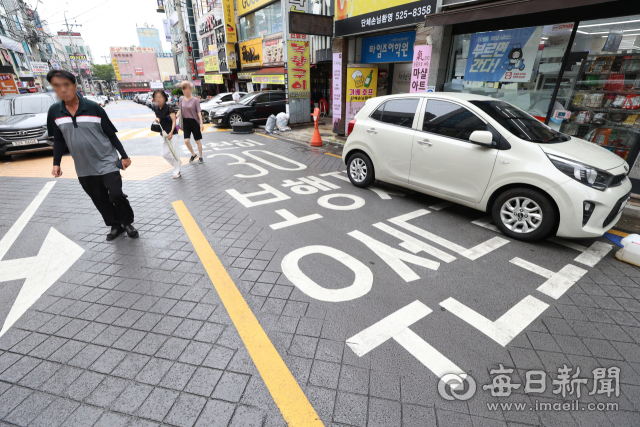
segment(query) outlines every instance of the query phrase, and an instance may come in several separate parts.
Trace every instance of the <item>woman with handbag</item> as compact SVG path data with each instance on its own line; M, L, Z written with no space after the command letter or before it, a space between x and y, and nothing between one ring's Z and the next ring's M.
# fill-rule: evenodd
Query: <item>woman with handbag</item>
M153 94L153 99L152 108L156 116L155 122L152 126L152 131L160 132L162 137L161 155L173 166L173 179L181 178L181 161L178 155L179 143L177 137L174 137L176 126L176 116L167 103L168 97L166 93L160 89L156 89Z
M190 142L190 138L192 133L197 145L199 157L198 163L203 165L202 145L201 143L203 127L201 112L200 101L196 98L192 96L192 91L191 84L186 81L182 83L182 88L184 96L180 97L179 102L179 106L178 117L180 121L179 125L184 133L184 137L185 143L191 154L190 163L196 159L196 155Z

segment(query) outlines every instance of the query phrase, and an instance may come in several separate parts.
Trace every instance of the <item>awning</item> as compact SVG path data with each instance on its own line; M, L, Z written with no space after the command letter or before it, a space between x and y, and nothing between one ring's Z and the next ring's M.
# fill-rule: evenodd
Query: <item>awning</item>
M554 24L622 16L640 13L640 2L636 1L620 0L504 0L492 2L472 2L470 6L454 8L435 14L426 16L425 27L436 26L453 25L453 34L460 34L477 32Z
M260 70L256 71L252 73L251 78L252 83L277 84L285 84L284 73L284 67L275 67L273 68L264 68Z
M120 88L119 90L122 92L149 92L152 90L149 88L128 88L124 89Z

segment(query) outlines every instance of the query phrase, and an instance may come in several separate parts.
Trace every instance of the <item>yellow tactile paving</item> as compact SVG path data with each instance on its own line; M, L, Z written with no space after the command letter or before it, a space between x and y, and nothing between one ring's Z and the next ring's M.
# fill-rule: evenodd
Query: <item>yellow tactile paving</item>
M150 131L150 124L149 127L140 128L123 130L117 133L119 139L122 141L134 139L150 137L159 135L157 133ZM213 127L213 124L204 124L204 133L215 132L220 132L229 131L232 129L224 129ZM183 134L183 132L179 130L179 134Z
M21 177L44 178L51 178L52 162L52 157L40 157L21 160L18 160L0 164L0 177ZM132 165L125 171L121 172L123 181L144 181L169 171L174 170L163 157L157 156L132 156ZM62 178L73 179L77 179L73 158L69 156L63 156L61 164L61 168L63 172ZM188 163L188 158L182 157L183 164Z

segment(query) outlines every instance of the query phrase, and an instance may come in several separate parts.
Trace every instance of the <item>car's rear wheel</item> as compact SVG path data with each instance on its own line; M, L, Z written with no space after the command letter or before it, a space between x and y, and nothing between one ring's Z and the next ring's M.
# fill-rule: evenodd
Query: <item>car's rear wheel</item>
M539 191L529 188L514 188L506 191L498 196L493 204L492 211L493 221L503 234L513 238L524 241L533 241L545 238L552 232L558 219L558 215L555 206L548 196Z
M238 123L240 123L244 121L244 120L241 114L237 113L231 113L233 114L229 115L229 125L232 126Z
M370 186L375 181L375 177L373 165L369 157L363 153L356 153L349 157L347 167L348 176L352 184L355 186L363 188Z

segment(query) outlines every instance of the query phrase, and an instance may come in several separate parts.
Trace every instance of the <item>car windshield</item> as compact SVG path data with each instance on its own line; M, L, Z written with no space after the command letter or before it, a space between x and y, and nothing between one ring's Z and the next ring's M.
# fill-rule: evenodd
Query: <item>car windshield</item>
M247 105L256 97L261 93L259 92L255 93L253 93L246 95L242 98L239 101L239 103L243 105Z
M0 99L0 116L7 116L29 114L39 114L48 112L49 107L54 103L54 98L47 96L20 96L16 98L8 98Z
M539 143L549 143L564 142L570 140L570 136L556 131L550 128L529 114L512 105L502 101L485 101L473 100L469 102L481 109L511 133L516 136L524 140Z

